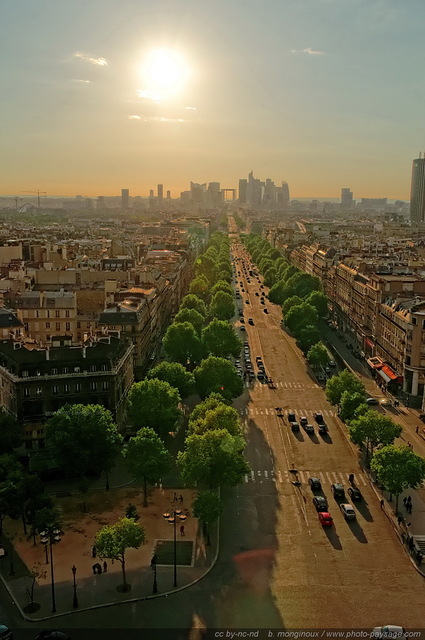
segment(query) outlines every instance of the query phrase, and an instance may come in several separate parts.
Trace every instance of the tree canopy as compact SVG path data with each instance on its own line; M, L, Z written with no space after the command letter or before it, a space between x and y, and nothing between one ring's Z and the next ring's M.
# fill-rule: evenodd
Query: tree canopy
M355 418L358 417L358 411L359 407L365 407L365 412L369 411L369 406L365 402L365 398L364 394L358 392L352 393L349 391L344 391L341 396L340 403L340 410L339 414L341 419L346 422Z
M292 307L301 305L303 303L303 299L298 296L292 296L284 301L282 308L284 315L286 315Z
M123 591L128 591L129 587L126 579L125 560L125 553L128 548L138 549L145 539L145 530L132 519L127 518L123 518L113 525L106 525L99 530L96 536L95 541L96 551L100 558L106 558L119 561L122 567Z
M186 484L206 486L212 488L225 485L234 486L241 482L242 478L249 470L249 466L243 455L244 441L240 436L232 436L225 428L214 431L206 431L203 435L193 434L186 438L185 451L178 453L177 462L184 480Z
M325 318L328 314L328 300L326 296L320 291L314 290L306 297L305 301L315 307L318 313L319 318Z
M348 391L350 394L361 393L366 400L366 391L362 382L353 374L347 370L345 370L329 379L326 384L326 395L329 402L334 405L339 405L344 391Z
M130 439L124 450L125 461L128 471L135 479L143 482L144 498L143 506L147 508L147 483L152 484L159 481L169 470L171 466L171 457L161 439L153 429L145 427L139 430L136 435Z
M298 347L302 350L304 354L308 353L309 349L320 340L320 333L317 327L313 325L309 325L305 326L302 326L294 331L296 338L296 342Z
M219 406L226 405L226 401L221 394L217 393L211 393L211 394L195 406L189 417L189 428L191 423L196 421L201 418L203 419L208 411L214 409Z
M328 352L326 348L322 342L318 342L309 348L307 355L307 359L310 364L315 367L323 366L327 365L329 360L329 356Z
M240 395L243 390L243 383L232 363L225 359L212 356L210 356L204 360L200 364L194 371L195 382L199 395L204 398L214 392L219 393L225 398L232 399Z
M216 521L220 515L223 509L223 505L216 491L208 490L198 492L192 506L194 515L199 521L203 523L207 536L207 545L210 545L210 525Z
M408 488L415 488L421 486L425 478L425 461L422 457L417 455L406 446L400 446L388 445L377 451L373 456L371 462L371 469L376 475L378 480L391 494L395 494L397 499L396 506L396 512L398 509L398 497L401 492Z
M202 356L202 344L194 326L188 322L179 323L175 322L168 327L163 339L163 346L166 353L169 358L184 365L189 362L194 363L199 362Z
M192 373L186 370L182 364L175 362L168 362L164 361L149 371L147 377L150 379L156 378L169 383L171 387L173 387L177 389L181 398L186 398L194 392L195 386L194 378Z
M83 476L90 471L100 472L109 470L114 467L115 460L122 447L123 440L117 429L109 410L100 405L67 404L62 407L48 420L45 430L46 445L58 467L69 475Z
M174 318L174 324L178 324L185 323L189 322L195 329L196 333L200 335L200 334L205 323L205 317L194 309L184 308L178 312Z
M293 306L285 315L284 320L285 324L291 331L295 332L308 326L315 326L317 322L318 318L317 310L311 305L305 302L304 302L299 305Z
M392 419L374 410L370 410L351 421L349 425L349 432L351 440L359 446L366 445L366 451L372 455L375 448L379 445L387 445L392 444L402 431L402 427Z
M210 315L217 318L221 320L228 320L234 316L235 310L234 299L232 295L223 291L219 291L211 298L210 309Z
M210 283L204 275L199 275L193 279L190 285L189 289L189 293L195 295L199 298L205 301L209 299L209 293Z
M13 450L13 449L18 447L23 443L24 431L22 423L18 422L13 416L0 409L0 453L5 453Z
M229 355L236 357L240 354L242 347L242 342L238 337L234 328L228 322L215 318L202 330L202 340L207 353L220 357L225 357Z
M189 433L193 433L202 434L209 430L214 430L225 429L232 435L241 435L241 424L239 414L234 408L223 403L221 403L213 408L207 410L203 415L189 421Z
M213 297L218 291L222 291L229 294L233 296L233 290L231 286L227 281L223 280L218 280L212 287L210 291L210 296Z
M180 310L186 308L191 309L195 309L199 313L205 317L206 317L207 313L207 309L205 304L203 300L197 296L193 294L187 294L183 299L180 306Z
M158 379L153 379L140 381L132 385L128 395L128 413L134 425L139 428L146 427L150 427L155 430L158 435L164 438L175 429L180 419L182 414L179 408L180 396L177 389L171 387L169 383Z

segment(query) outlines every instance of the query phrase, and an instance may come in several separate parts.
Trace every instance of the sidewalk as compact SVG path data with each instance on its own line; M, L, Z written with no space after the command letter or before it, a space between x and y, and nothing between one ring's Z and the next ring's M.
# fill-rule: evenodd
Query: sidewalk
M197 519L189 514L193 498L193 491L186 489L180 490L184 497L183 504L173 502L173 491L157 488L151 493L147 509L141 506L141 497L139 488L115 489L86 499L93 502L89 513L75 512L75 519L67 512L63 526L64 534L61 541L53 546L54 574L57 617L86 609L110 606L124 602L163 596L186 587L202 578L213 566L218 554L218 523L211 529L211 546L207 546ZM13 539L14 549L12 557L15 570L14 575L9 575L10 565L10 546L5 540L6 557L0 562L0 577L23 617L34 622L55 617L52 612L51 565L46 563L45 549L39 541L36 546L23 535L21 522L7 521L5 530ZM123 510L129 501L135 503L140 517L140 523L146 530L146 542L138 549L128 549L126 553L126 576L132 590L124 593L116 589L122 584L121 562L107 560L107 573L93 575L92 565L98 562L103 566L103 560L91 557L95 533L104 524L115 521L124 515ZM179 507L188 514L187 519L184 523L184 537L180 533L181 522L176 522L176 538L178 555L183 541L188 547L188 565L177 566L177 588L174 587L173 552L166 565L157 564L157 579L158 593L153 595L153 573L150 564L155 548L160 539L173 548L174 526L163 518L163 513ZM38 580L34 590L34 601L40 605L36 612L28 612L29 599L26 590L32 584L27 572L36 564L46 571L46 577ZM78 609L73 608L73 578L71 568L74 564L77 568L76 578ZM62 497L62 508L66 502L77 503L81 496ZM109 499L114 505L112 511Z

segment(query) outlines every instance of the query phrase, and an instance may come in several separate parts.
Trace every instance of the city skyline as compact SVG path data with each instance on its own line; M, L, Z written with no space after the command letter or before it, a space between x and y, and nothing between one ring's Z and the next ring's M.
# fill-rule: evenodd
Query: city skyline
M256 174L289 183L292 197L338 198L342 187L348 184L356 196L409 200L411 164L425 141L422 107L425 91L412 60L421 60L425 50L421 30L425 9L421 0L413 0L408 7L394 0L270 0L265 7L249 2L242 7L236 0L196 3L192 0L162 0L142 7L136 0L124 0L118 7L112 0L85 2L78 9L64 2L23 2L4 6L0 31L9 55L0 61L3 94L0 112L3 124L0 193L20 195L24 190L39 189L52 196L81 193L88 197L116 195L124 185L134 194L146 194L160 183L176 197L191 180L201 183L215 179L225 188L237 187L239 178L255 167Z

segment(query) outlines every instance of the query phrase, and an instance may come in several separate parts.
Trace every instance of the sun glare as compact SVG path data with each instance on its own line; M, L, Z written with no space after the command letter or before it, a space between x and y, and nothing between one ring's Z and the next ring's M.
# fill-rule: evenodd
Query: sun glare
M151 52L147 59L144 69L144 73L145 79L149 87L169 93L177 91L181 89L185 82L188 74L188 70L186 65L180 54L174 51L165 49L159 49Z

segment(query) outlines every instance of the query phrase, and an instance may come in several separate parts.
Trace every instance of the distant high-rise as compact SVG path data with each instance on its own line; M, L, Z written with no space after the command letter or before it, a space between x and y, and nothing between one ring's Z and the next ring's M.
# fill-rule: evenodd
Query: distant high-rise
M168 200L171 199L171 192L172 191L168 190L167 189L166 196Z
M349 189L351 188L342 188L341 191L341 205L346 208L351 208L353 204L353 192Z
M122 189L121 192L121 208L124 209L128 209L129 207L129 189Z
M163 199L163 184L158 184L157 187L157 195L159 203L161 203Z
M286 181L282 181L281 187L277 187L276 192L277 190L277 196L276 201L279 208L285 211L287 211L289 207L290 199L289 187Z
M420 152L419 158L413 160L412 169L410 205L410 221L417 224L425 222L425 156L423 159Z
M150 198L153 198L154 196L154 191L155 190L151 189L149 195Z
M244 205L247 201L247 179L239 179L239 203Z

